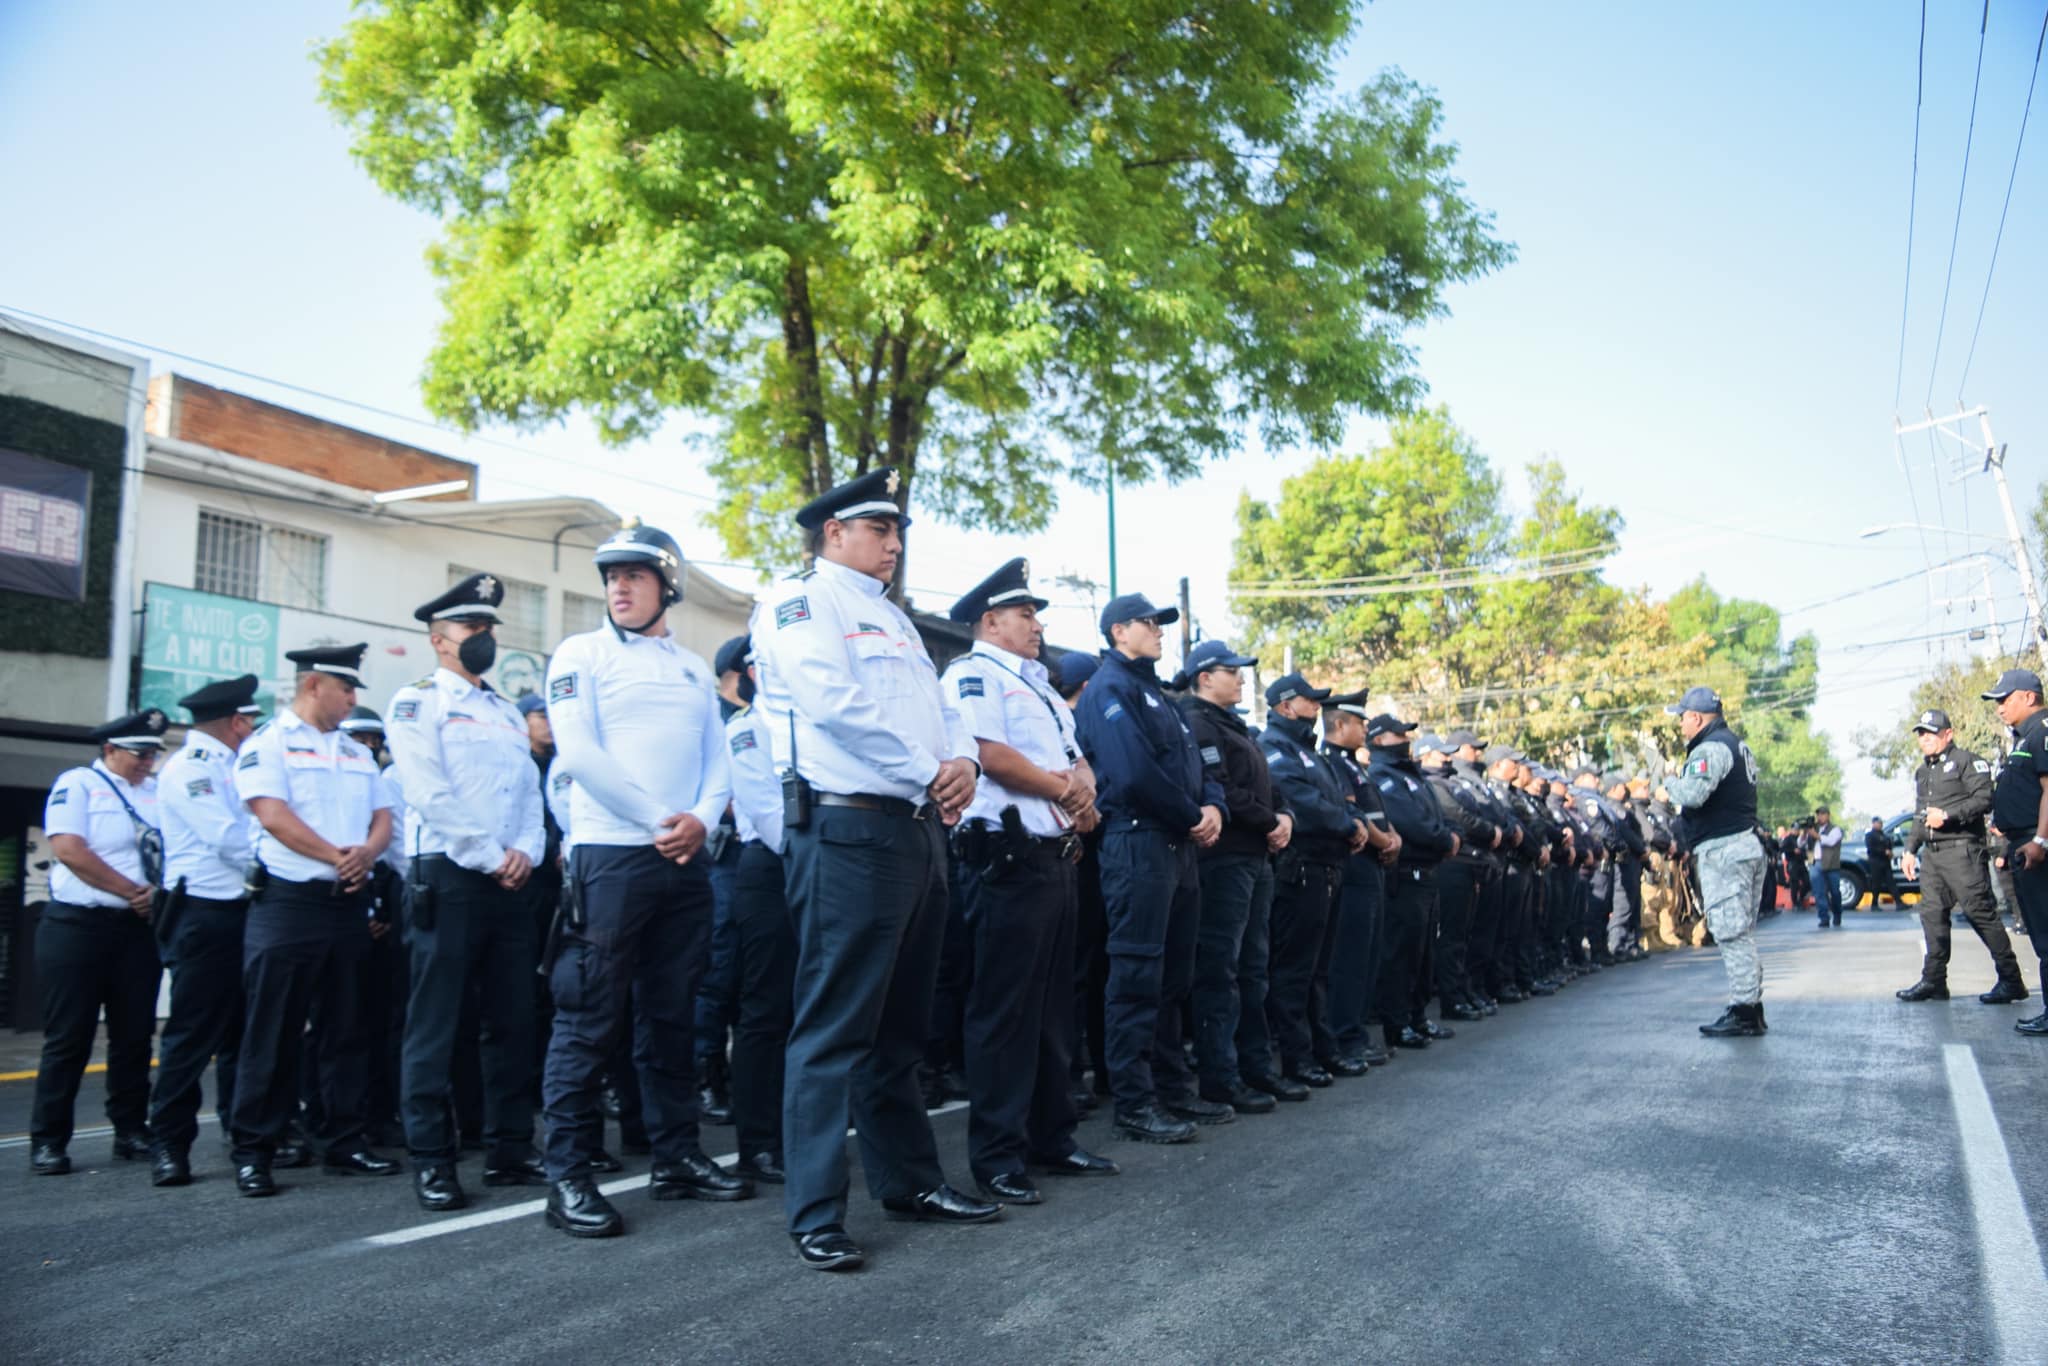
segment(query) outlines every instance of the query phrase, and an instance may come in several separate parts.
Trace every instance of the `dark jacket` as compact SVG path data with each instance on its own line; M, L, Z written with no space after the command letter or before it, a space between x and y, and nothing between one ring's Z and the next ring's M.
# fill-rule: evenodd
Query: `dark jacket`
M1398 758L1385 748L1370 748L1369 776L1379 791L1390 822L1402 839L1398 866L1432 868L1451 854L1454 833L1443 817L1422 773L1413 758Z
M1369 778L1366 769L1353 752L1325 742L1319 751L1353 805L1353 813L1383 831L1391 829L1377 788ZM1379 851L1369 846L1350 855L1344 867L1343 881L1349 886L1366 885L1378 887L1382 875Z
M1990 763L1973 753L1953 744L1948 749L1932 756L1925 756L1915 771L1915 816L1906 851L1916 854L1924 844L1985 836L1986 817L1991 810L1993 786ZM1924 822L1929 806L1942 808L1947 818L1939 829L1929 829Z
M2028 716L2013 731L2013 742L1995 782L1992 824L2009 839L2024 843L2032 838L2036 828L2042 799L2041 777L2048 774L2048 709L2040 709Z
M1354 831L1355 808L1348 801L1337 774L1317 751L1313 723L1271 715L1259 742L1269 764L1275 790L1285 794L1296 822L1290 845L1309 861L1340 867L1349 855L1348 843Z
M1489 862L1488 851L1499 828L1484 813L1482 804L1468 794L1460 791L1458 778L1448 766L1434 768L1422 766L1421 771L1445 821L1459 837L1459 849L1455 857L1458 862L1486 866Z
M1222 788L1229 815L1217 844L1201 852L1202 858L1230 855L1265 855L1267 835L1278 825L1278 813L1288 810L1285 795L1275 793L1266 759L1242 719L1233 712L1190 694L1180 700L1180 706L1196 741L1206 777Z
M1216 805L1229 815L1221 787L1205 776L1198 747L1179 708L1165 699L1152 659L1133 660L1114 650L1107 652L1076 707L1077 738L1097 777L1097 802L1105 828L1145 827L1181 838L1202 820L1201 806Z

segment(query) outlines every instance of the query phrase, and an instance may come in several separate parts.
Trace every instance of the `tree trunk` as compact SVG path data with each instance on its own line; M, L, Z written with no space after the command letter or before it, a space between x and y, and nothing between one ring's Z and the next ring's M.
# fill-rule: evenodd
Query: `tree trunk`
M796 375L798 412L803 426L794 441L805 473L806 495L814 498L833 486L829 430L824 409L817 340L806 263L792 259L785 272L785 295L782 320L786 353Z

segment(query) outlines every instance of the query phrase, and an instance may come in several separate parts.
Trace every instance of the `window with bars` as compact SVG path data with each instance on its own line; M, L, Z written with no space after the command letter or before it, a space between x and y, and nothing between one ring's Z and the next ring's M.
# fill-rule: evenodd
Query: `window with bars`
M494 575L503 587L504 598L497 610L501 619L495 633L502 647L540 652L545 652L548 646L546 620L546 587L501 575ZM447 583L451 586L480 571L472 567L450 564Z
M563 596L563 630L565 636L593 630L604 624L607 616L605 601L599 597L565 590Z
M197 590L310 610L325 610L329 537L204 509L199 514L194 583Z

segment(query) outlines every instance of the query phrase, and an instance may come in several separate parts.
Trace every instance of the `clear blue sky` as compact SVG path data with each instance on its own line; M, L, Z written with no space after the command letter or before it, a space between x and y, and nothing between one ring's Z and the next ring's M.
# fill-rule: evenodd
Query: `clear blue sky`
M1918 6L1909 0L1701 7L1384 0L1365 9L1342 73L1347 85L1394 64L1440 91L1468 184L1522 254L1509 271L1453 293L1453 315L1418 338L1432 392L1503 469L1555 454L1587 495L1620 508L1628 528L1610 577L1666 592L1704 571L1719 589L1794 609L1925 565L1917 536L1858 540L1860 527L1914 519L1984 533L1998 521L1986 480L1938 481L1918 443L1903 474L1890 436L1906 243ZM315 99L310 44L339 30L347 10L333 1L256 5L0 3L0 155L10 206L0 221L0 303L410 413L438 313L422 255L436 225L376 194ZM1989 404L2020 500L2031 505L2048 450L2048 352L2038 322L2048 311L2048 111L2036 109L1966 399ZM274 392L279 400L478 459L488 497L577 489L676 527L693 557L723 558L696 518L710 489L681 428L626 452L600 449L582 426L503 439L554 458L520 455ZM1955 643L1846 649L1947 628L1984 607L1930 605L1971 585L1905 586L1789 618L1823 640L1820 716L1849 772L1852 807L1902 807L1904 795L1872 780L1848 741L1855 728L1898 715L1911 678ZM1925 398L1959 183L1980 9L1977 0L1931 0L1904 408ZM1185 488L1128 489L1119 501L1122 580L1162 596L1188 573L1203 620L1218 628L1236 494L1271 495L1309 452L1248 452ZM1968 191L1933 405L1952 409L2007 178L2045 0L1992 0ZM1100 499L1072 492L1047 535L993 540L920 525L911 580L930 607L1011 552L1031 555L1036 570L1106 575ZM2009 638L2021 613L2014 579L1993 581ZM1941 561L1978 543L1934 535L1923 553ZM1086 640L1084 611L1056 615L1060 638ZM701 493L660 493L607 472L634 473Z

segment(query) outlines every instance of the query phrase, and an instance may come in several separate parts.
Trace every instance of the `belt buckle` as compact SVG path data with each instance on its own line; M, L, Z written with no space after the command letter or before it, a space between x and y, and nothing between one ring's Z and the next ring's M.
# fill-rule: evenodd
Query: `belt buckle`
M1081 854L1081 840L1079 835L1071 831L1061 835L1056 854L1061 860L1069 862L1078 862Z

